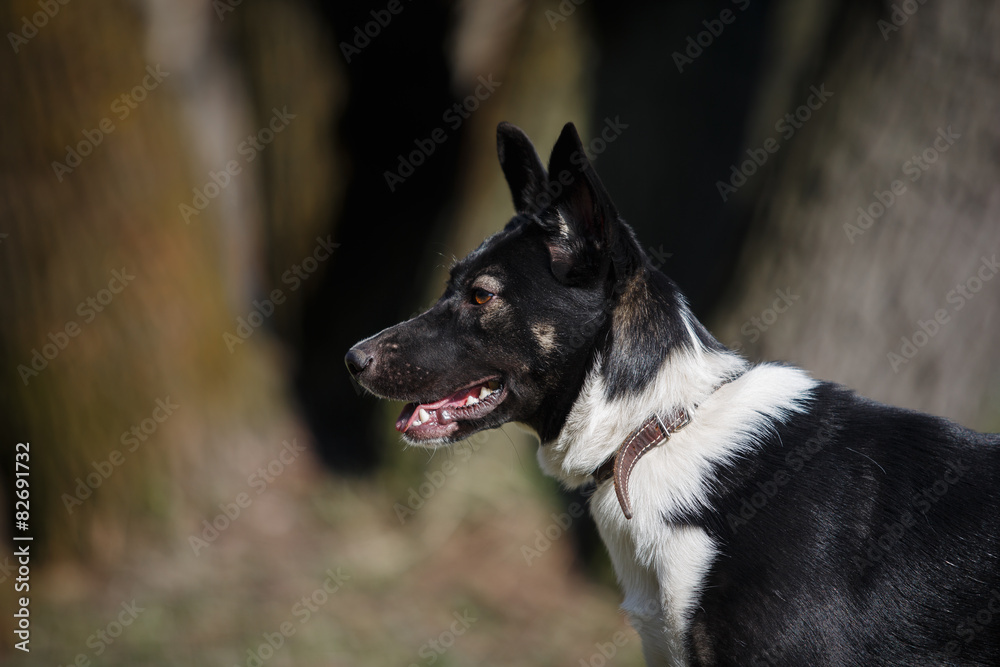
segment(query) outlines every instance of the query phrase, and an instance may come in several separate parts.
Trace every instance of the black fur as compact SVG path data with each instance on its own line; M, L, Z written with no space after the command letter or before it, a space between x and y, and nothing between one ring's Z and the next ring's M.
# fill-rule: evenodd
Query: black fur
M498 376L509 393L500 406L484 419L464 421L455 432L436 440L452 442L513 420L533 427L544 442L558 435L586 374L599 354L608 377L609 398L645 389L673 347L690 343L678 311L684 299L669 278L654 270L619 214L591 165L573 125L567 123L553 149L546 172L526 135L504 122L498 128L498 154L518 213L504 228L454 266L445 293L428 312L359 343L348 353L348 364L359 383L380 396L424 405L485 377ZM511 317L483 326L489 310L472 302L473 283L484 274L503 276L504 291L498 295ZM556 338L552 351L544 355L532 337L531 324L551 324ZM717 345L699 324L699 335ZM613 321L612 313L632 312Z
M737 463L716 466L706 509L662 516L665 523L703 528L718 547L684 638L692 665L1000 665L1000 517L998 513L1000 436L976 433L940 418L879 404L831 383L819 383L803 400L807 409L758 433L758 447ZM471 385L493 379L503 385L503 397L487 414L440 428L412 429L403 435L414 441L450 442L511 420L533 426L544 445L558 437L589 371L601 371L608 401L645 392L673 350L696 345L719 352L725 349L689 314L683 296L670 279L653 269L595 173L572 124L567 124L553 149L547 173L528 138L505 122L498 129L498 151L517 214L506 227L453 267L444 296L427 312L357 344L348 354L348 365L359 382L380 396L429 405ZM484 284L497 292L480 304Z
M1000 533L997 474L1000 457L1000 437L973 432L941 418L876 403L832 383L821 383L812 394L809 413L776 425L752 457L737 466L717 469L718 485L710 500L712 510L683 520L702 526L723 545L722 555L713 566L694 617L690 643L696 665L1000 665L1000 582L997 573ZM989 623L967 621L985 609Z

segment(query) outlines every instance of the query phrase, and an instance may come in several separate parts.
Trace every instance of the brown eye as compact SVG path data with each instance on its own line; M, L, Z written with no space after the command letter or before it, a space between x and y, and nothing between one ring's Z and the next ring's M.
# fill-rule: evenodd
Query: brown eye
M474 302L479 305L482 305L490 301L495 295L488 291L481 288L475 288L472 293L472 297Z

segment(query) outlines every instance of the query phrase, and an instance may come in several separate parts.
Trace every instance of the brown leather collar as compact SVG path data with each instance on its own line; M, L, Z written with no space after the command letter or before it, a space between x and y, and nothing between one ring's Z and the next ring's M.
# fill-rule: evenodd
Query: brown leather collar
M639 459L654 447L667 440L672 433L689 423L691 415L682 408L672 413L669 425L664 425L658 416L654 414L624 440L615 453L592 473L599 485L613 476L616 494L624 515L628 519L633 518L628 488L628 484L631 473Z
M639 459L653 448L665 441L675 432L691 422L691 414L685 408L678 408L670 413L667 425L655 414L649 417L646 421L627 436L613 455L604 461L592 474L598 486L613 477L616 494L625 518L629 520L633 517L629 493L629 478ZM739 375L727 379L715 388L713 392L741 376Z

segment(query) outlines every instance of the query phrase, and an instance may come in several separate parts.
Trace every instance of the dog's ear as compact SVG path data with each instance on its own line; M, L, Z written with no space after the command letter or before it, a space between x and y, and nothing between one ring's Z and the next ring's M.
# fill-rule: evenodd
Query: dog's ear
M516 212L520 214L537 212L539 196L545 191L547 176L541 161L528 137L518 127L506 122L501 122L497 129L497 151L502 170L510 188Z
M589 160L573 123L566 123L552 151L549 162L549 191L557 194L552 205L552 215L556 216L553 240L550 244L554 273L560 280L572 282L573 275L595 275L603 257L608 258L615 236L618 213L607 192Z

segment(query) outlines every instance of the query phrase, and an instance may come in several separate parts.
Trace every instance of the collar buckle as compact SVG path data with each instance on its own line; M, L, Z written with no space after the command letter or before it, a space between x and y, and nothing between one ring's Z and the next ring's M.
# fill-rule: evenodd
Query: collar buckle
M622 442L614 454L607 459L591 473L598 485L613 477L617 497L625 518L630 520L633 516L628 487L630 476L639 459L651 450L669 439L672 434L691 423L693 414L682 406L670 414L669 424L665 425L658 414L651 415ZM722 386L740 377L742 372L734 377L728 378L715 388L712 393Z

